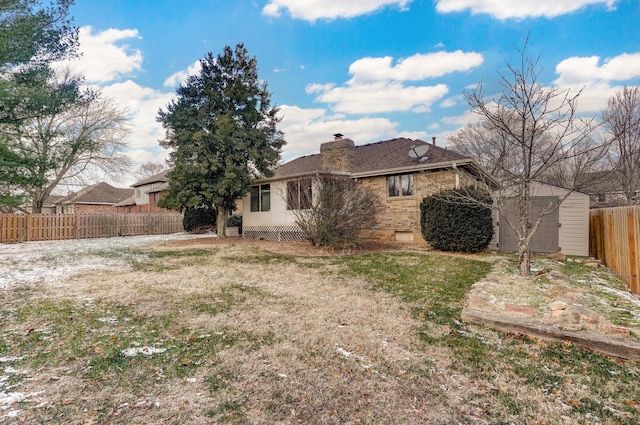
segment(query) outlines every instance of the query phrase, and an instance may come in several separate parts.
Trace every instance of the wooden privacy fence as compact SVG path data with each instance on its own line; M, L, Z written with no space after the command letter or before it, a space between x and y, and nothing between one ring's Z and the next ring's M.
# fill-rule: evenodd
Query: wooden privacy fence
M0 214L0 243L9 243L33 241L111 237L120 236L154 235L174 233L183 231L182 214L92 214L68 215L16 214Z
M600 260L622 280L626 283L633 293L640 294L639 270L640 260L640 206L633 207L622 207L590 210L590 255Z

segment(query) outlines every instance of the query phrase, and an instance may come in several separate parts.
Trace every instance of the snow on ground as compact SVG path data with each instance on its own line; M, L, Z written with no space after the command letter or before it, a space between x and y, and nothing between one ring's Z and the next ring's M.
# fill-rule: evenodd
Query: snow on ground
M8 289L21 284L51 283L78 273L91 270L110 268L127 265L135 257L131 250L136 247L155 243L178 240L192 239L202 237L211 237L211 235L194 235L183 233L177 233L168 235L162 235L66 240L31 242L16 244L0 244L0 290Z
M140 246L170 241L208 237L212 235L192 235L183 233L166 235L143 236L33 242L17 244L0 244L0 290L7 290L19 285L44 283L51 284L77 273L92 270L126 266L138 255L132 249ZM15 375L24 375L29 372L15 369L9 363L20 361L20 357L4 357L0 358L0 419L15 417L19 414L18 404L38 395L39 393L26 394L18 391L12 391L15 385ZM144 347L137 350L146 355L161 353L165 350L151 347ZM137 351L130 355L137 355Z

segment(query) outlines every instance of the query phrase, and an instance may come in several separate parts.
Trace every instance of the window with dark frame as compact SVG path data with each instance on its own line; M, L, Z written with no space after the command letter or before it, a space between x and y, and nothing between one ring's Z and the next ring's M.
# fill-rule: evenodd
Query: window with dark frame
M312 180L308 177L303 179L295 180L287 182L287 210L310 209L312 205Z
M400 175L387 176L387 181L388 197L410 196L414 194L414 189L413 174L398 174Z
M265 184L251 187L250 192L250 211L253 212L266 211L270 211L270 184Z

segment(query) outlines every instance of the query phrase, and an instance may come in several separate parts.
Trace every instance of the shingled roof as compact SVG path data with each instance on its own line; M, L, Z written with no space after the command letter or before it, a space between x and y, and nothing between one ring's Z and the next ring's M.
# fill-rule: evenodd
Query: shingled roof
M166 183L170 180L167 175L171 168L168 169L154 175L134 183L130 187L137 187L149 184L158 182L162 183Z
M122 201L133 195L134 189L122 188L116 188L104 182L102 182L84 188L76 192L70 194L56 201L55 204L99 204L112 205Z
M405 169L428 169L440 165L445 166L454 162L471 162L471 159L452 151L418 139L414 140L406 138L398 138L359 146L355 146L354 164L351 173L359 175L378 174L387 171ZM321 154L314 154L300 157L282 165L276 169L273 179L279 179L321 172ZM410 151L414 148L423 145L429 146L426 153L421 159L409 155Z

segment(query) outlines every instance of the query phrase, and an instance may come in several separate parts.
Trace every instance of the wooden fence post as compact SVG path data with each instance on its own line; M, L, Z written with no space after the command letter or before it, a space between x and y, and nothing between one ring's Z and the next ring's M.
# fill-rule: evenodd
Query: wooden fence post
M628 236L630 268L630 280L629 285L632 292L636 293L640 293L640 288L638 284L637 261L636 245L635 232L635 226L634 213L630 211L627 216L628 230Z

